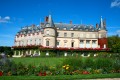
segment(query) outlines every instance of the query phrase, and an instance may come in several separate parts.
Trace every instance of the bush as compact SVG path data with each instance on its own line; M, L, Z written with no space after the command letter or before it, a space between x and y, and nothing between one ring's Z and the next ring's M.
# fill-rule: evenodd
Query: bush
M113 69L114 67L113 71L114 69L114 73L120 73L120 59L115 59L114 63L113 64Z
M108 58L97 58L95 61L95 63L94 68L97 69L103 69L103 73L109 73L109 72L112 68L112 66L113 60Z
M94 63L93 58L86 58L84 62L84 67L85 69L89 68L93 68L94 67Z
M74 67L70 69L77 70L83 68L83 62L81 58L69 57L71 58L67 58L63 61L63 65L70 65L72 67Z

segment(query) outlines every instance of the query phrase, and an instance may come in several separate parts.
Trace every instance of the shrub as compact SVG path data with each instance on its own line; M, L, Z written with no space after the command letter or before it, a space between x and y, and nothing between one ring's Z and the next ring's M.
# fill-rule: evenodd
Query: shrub
M84 62L84 67L85 69L89 68L93 68L94 67L94 63L93 58L86 58Z
M81 68L83 68L83 63L81 58L69 57L71 58L67 58L63 61L63 65L69 65L73 68L70 69L74 70L77 70Z
M120 73L120 59L115 59L114 63L113 64L113 69L114 67L113 71L114 69L114 73Z
M113 60L108 58L97 58L95 61L95 66L94 64L95 69L103 69L103 73L108 73L112 68L112 66Z

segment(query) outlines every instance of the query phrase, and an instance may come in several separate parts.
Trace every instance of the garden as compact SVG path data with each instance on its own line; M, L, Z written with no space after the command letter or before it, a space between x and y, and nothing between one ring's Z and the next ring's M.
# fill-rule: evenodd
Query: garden
M120 56L115 54L100 53L98 56L94 57L90 56L91 57L72 56L64 57L31 57L13 58L9 58L5 57L5 56L0 58L0 79L11 80L18 78L19 79L54 79L80 79L103 78L120 78ZM26 77L29 76L31 77Z

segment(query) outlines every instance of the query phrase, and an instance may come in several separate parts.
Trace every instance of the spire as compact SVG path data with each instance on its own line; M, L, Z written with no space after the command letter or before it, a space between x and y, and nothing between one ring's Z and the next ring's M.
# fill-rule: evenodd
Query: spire
M105 22L103 20L101 15L100 27L100 30L106 30L105 26Z
M103 28L103 24L102 15L101 18L101 23L100 21L101 28Z
M52 19L52 17L53 16L49 15L48 20L49 27L54 27L54 23Z

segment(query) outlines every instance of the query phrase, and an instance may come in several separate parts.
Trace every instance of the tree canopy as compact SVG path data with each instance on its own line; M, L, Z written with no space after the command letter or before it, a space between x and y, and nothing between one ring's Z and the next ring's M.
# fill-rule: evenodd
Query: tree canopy
M108 47L112 49L111 50L115 53L119 53L120 51L120 37L117 35L113 36L108 37Z

